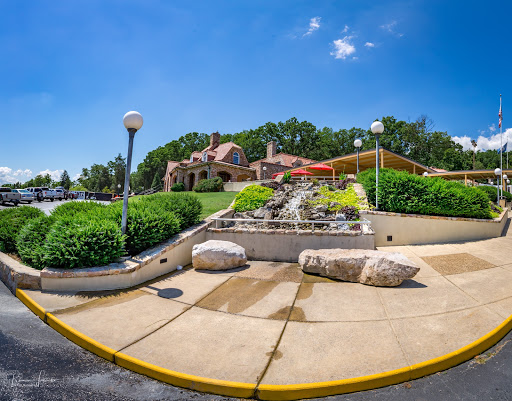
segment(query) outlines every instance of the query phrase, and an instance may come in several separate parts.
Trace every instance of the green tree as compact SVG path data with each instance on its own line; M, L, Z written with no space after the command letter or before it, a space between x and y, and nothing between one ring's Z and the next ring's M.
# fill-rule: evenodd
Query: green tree
M160 188L162 186L162 182L160 177L158 173L159 172L156 172L153 179L151 186L151 188Z
M68 170L64 170L61 176L60 181L60 185L66 189L68 191L72 184L72 182L67 171Z
M124 158L119 153L113 161L109 161L107 165L111 179L111 185L112 189L118 190L122 192L124 191L124 183L126 167L126 162ZM120 190L118 187L119 183L121 186Z

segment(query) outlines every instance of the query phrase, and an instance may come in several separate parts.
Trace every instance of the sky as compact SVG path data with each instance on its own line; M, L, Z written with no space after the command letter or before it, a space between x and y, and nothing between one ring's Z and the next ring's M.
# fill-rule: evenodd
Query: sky
M477 139L481 150L500 148L498 121L499 95L503 94L503 132L508 130L512 147L512 100L510 2L454 1L342 1L302 0L236 1L73 0L29 1L0 1L0 183L25 181L39 173L49 173L57 180L65 168L73 179L93 163L105 164L119 153L127 155L128 136L121 121L126 111L137 110L144 116L144 125L135 137L132 166L134 170L148 152L191 131L233 133L293 117L331 128L369 127L376 118L391 115L403 120L412 120L427 114L435 123L435 130L445 131L468 149L471 139Z

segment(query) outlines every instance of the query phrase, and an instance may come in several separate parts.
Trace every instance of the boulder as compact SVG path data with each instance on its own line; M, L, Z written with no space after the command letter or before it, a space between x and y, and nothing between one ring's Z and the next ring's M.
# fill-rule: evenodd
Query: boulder
M214 270L225 270L242 266L247 263L246 253L244 248L232 242L216 240L210 240L200 244L194 245L192 251L192 264L195 269Z
M391 253L373 250L353 249L322 249L320 250L305 250L299 256L299 263L304 272L309 273L313 273L328 277L345 281L356 282L369 285L380 286L399 286L404 280L413 278L417 273L419 269L415 264L400 253Z
M255 219L271 219L272 217L272 209L271 209L267 207L262 207L260 208L255 210L253 215Z

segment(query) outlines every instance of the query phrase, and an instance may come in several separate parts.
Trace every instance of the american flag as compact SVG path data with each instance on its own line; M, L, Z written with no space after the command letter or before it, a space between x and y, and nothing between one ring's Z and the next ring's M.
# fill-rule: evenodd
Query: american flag
M499 128L501 128L502 124L502 111L501 100L501 96L500 98L500 102L499 117Z

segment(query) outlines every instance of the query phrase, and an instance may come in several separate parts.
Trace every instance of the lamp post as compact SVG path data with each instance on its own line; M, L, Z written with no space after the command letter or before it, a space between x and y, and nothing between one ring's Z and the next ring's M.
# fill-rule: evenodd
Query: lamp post
M356 139L354 142L354 146L356 147L357 151L357 175L359 172L359 152L360 148L362 145L362 141L360 139Z
M378 210L378 192L379 170L379 138L380 134L382 134L384 130L384 126L380 121L376 121L372 123L371 128L372 133L375 135L376 139L376 200L375 209Z
M499 198L500 194L499 187L499 176L501 175L502 171L500 168L496 168L494 171L494 172L497 177L496 183L497 185L497 204L499 207Z
M426 170L423 174L424 177L427 177L428 176L428 172Z
M503 195L503 191L507 191L507 189L508 189L506 184L508 184L508 177L505 173L502 177L502 197Z
M124 115L123 120L124 125L127 130L129 134L129 141L128 152L125 176L124 191L123 207L122 218L122 234L126 234L127 218L127 213L129 190L129 184L131 164L133 144L133 140L136 132L142 127L143 123L143 119L140 113L134 111L130 111Z
M117 185L118 191L117 195L118 194L119 196L121 185L122 184L119 184Z
M265 181L265 179L267 167L265 166L262 168L263 172L263 177Z

